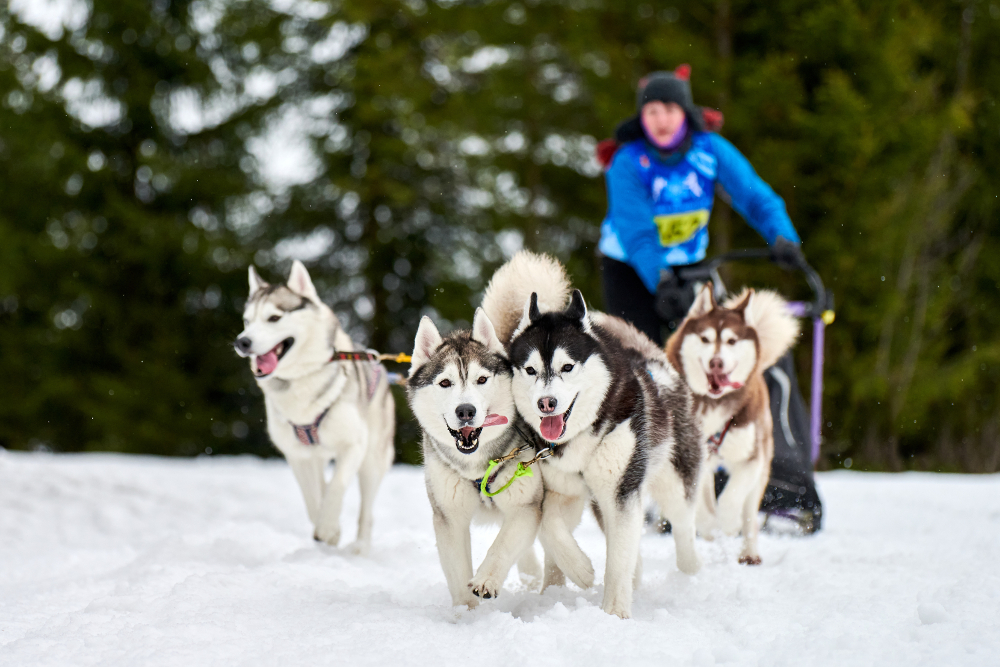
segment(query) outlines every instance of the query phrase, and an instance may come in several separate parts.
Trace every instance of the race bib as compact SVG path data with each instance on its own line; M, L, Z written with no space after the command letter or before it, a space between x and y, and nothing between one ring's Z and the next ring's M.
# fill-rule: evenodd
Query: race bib
M659 231L661 245L666 247L682 243L690 239L703 227L707 225L710 213L707 208L698 210L675 214L654 216L654 221Z

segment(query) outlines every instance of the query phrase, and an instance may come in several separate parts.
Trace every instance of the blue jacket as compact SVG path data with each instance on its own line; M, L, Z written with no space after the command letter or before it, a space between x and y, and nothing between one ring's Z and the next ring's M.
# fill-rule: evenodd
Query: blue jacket
M631 265L652 294L656 292L662 268L693 263L704 258L709 243L707 226L714 200L715 183L719 183L730 197L732 206L771 245L780 237L796 243L800 241L788 215L783 201L757 174L746 158L728 141L715 133L695 132L688 152L673 164L663 163L657 151L642 139L626 143L617 151L607 172L608 212L602 224L599 248L605 256Z

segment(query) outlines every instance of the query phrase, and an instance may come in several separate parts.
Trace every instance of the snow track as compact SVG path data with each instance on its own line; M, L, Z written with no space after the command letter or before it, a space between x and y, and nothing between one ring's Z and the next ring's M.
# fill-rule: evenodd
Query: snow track
M643 536L644 582L635 597L632 621L622 621L600 612L601 584L586 592L570 587L532 593L512 571L502 595L472 611L453 608L437 558L421 470L397 465L389 474L377 500L372 558L354 557L314 543L298 490L284 461L247 458L178 460L108 455L40 455L0 452L0 665L548 665L796 665L995 665L1000 658L1000 476L884 475L841 472L818 475L826 511L824 532L809 538L761 536L762 568L737 566L738 540L697 543L706 567L694 578L676 571L672 538L651 533ZM602 580L604 539L590 516L576 533ZM496 529L482 526L473 532L473 559L478 565ZM344 544L353 537L358 492L348 494Z

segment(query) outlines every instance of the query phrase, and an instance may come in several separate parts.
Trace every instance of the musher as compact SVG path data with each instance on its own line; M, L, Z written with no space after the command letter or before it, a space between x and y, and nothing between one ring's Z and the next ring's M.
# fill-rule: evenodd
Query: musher
M623 317L662 346L661 325L666 321L672 330L683 318L694 299L694 285L682 282L670 267L694 264L704 259L709 242L708 227L717 182L728 195L732 206L772 247L778 265L795 266L803 260L799 240L782 200L757 174L748 161L729 141L712 131L721 127L721 113L694 106L689 82L690 66L682 65L673 72L654 72L640 81L637 96L637 115L617 126L613 144L602 142L598 153L606 168L608 211L602 224L600 245L606 312Z

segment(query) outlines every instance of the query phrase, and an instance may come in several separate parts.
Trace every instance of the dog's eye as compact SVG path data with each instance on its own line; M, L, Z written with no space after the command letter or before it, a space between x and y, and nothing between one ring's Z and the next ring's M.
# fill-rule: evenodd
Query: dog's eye
M706 344L707 344L710 342L707 337L703 336L701 336L701 341Z
M736 344L737 341L734 337L733 339L729 339L727 342L728 345L732 346Z
M532 367L525 367L524 372L530 376L532 376L536 375L536 370Z
M573 370L574 366L573 364L565 364L562 368L562 372L565 373L571 372Z
M444 388L448 388L452 385L451 381L447 379L443 379L438 383L440 387Z
M282 316L278 315L273 315L268 318L268 322L276 322L280 320Z
M488 379L488 377L486 376L482 376L477 380L477 384L482 385L486 383Z

